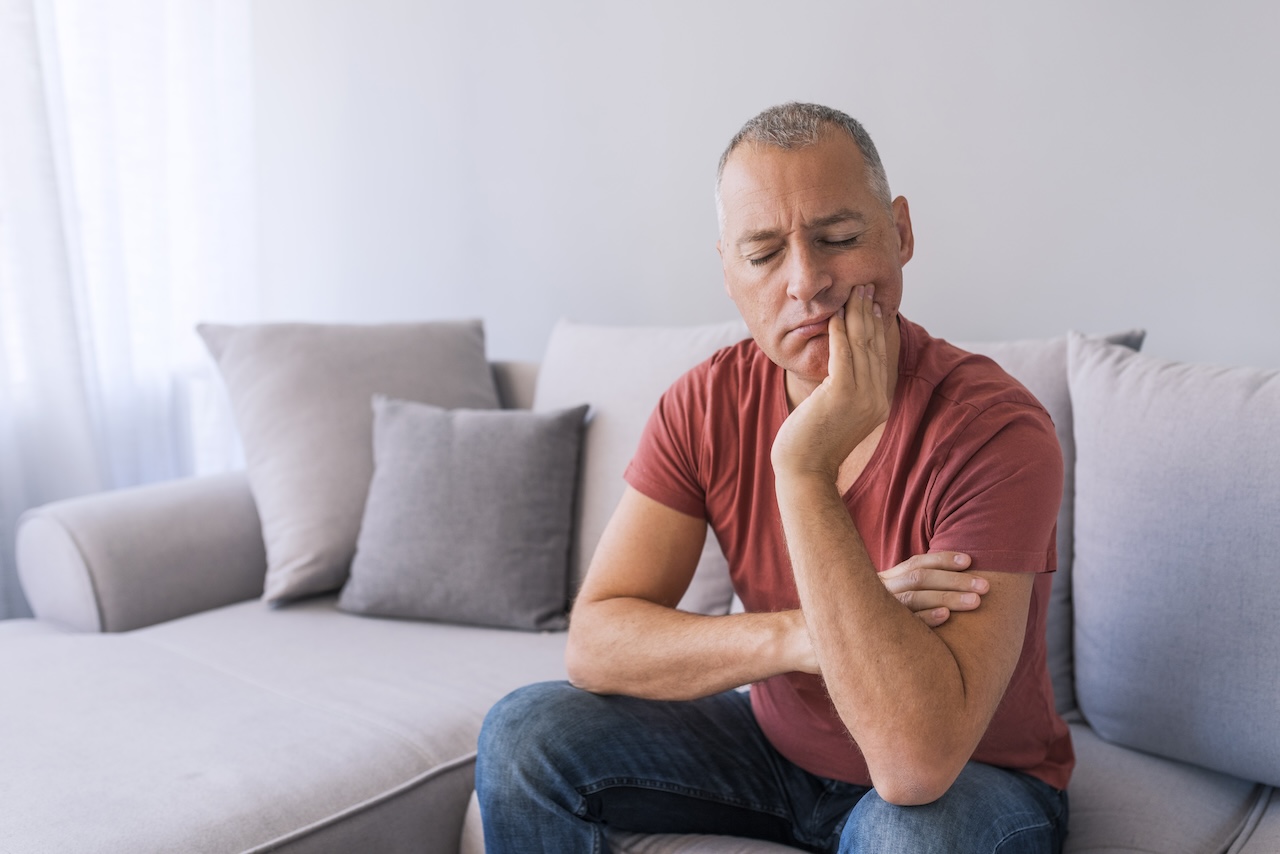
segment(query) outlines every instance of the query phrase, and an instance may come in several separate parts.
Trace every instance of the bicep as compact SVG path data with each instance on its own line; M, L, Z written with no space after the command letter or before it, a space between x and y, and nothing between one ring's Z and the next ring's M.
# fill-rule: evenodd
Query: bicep
M579 605L618 598L637 598L674 608L686 591L699 561L706 534L706 521L663 505L628 486L603 534L592 559L577 600Z
M1004 695L1022 651L1036 572L992 572L971 572L987 580L990 586L979 607L971 612L956 613L944 624L934 630L950 650L959 669L965 689L965 706L976 729L975 740L980 738Z

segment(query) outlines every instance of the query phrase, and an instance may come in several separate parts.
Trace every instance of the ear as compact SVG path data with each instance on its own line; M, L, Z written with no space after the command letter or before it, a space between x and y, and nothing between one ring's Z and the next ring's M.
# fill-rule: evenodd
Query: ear
M722 280L726 294L732 299L732 294L730 290L728 273L725 267L725 260L721 240L718 239L715 245L717 253L721 261L722 269Z
M914 249L914 238L908 203L905 197L899 196L893 200L892 206L895 225L899 238L899 265L904 265L913 257Z

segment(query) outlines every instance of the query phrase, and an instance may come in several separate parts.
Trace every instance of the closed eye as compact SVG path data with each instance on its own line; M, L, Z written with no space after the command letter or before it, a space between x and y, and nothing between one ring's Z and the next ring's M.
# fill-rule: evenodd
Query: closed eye
M757 267L762 266L766 264L777 255L780 250L776 250L764 256L756 258L751 258L747 259L750 264Z

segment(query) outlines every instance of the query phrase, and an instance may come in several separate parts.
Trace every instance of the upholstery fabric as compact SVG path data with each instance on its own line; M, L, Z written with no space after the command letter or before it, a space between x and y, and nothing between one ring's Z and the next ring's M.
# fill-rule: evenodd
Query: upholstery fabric
M1045 407L1053 420L1063 455L1064 471L1063 495L1058 518L1057 541L1058 568L1054 575L1046 632L1048 664L1052 675L1056 710L1063 715L1069 715L1076 707L1072 653L1072 588L1075 446L1073 434L1073 414L1067 379L1067 335L1052 338L986 342L954 342L964 350L988 356L1024 385ZM1139 350L1145 336L1144 330L1131 330L1106 336L1103 340Z
M1276 678L1280 641L1272 595L1280 552L1280 428L1280 371L1180 364L1072 335L1069 372L1077 444L1075 646L1078 698L1084 716L1103 739L1268 784L1280 784L1280 682Z
M1280 851L1280 790L1271 787L1266 803L1260 804L1261 809L1256 811L1257 821L1249 823L1234 847L1230 850L1229 854L1273 854Z
M428 405L375 397L374 472L350 576L339 599L340 608L356 613L537 630L565 628L568 596L568 566L580 448L586 405L550 413L509 410L447 410Z
M485 358L483 329L479 321L354 326L350 325L274 324L240 326L201 325L199 329L224 378L245 451L249 479L262 521L268 565L264 597L272 603L336 589L346 580L373 469L371 397L378 394L451 408L496 409L498 402L491 370Z
M476 737L485 712L498 698L527 681L563 678L564 633L530 634L377 618L358 619L338 612L331 596L274 608L256 599L121 635L58 634L5 638L0 645L0 663L16 696L39 698L38 702L0 703L0 732L6 733L4 780L25 782L5 789L0 831L6 850L125 852L150 851L363 850L352 833L366 826L377 850L456 854L469 789Z
M553 330L538 376L533 406L535 411L555 410L587 401L591 406L584 445L579 514L571 576L572 590L576 592L604 529L624 491L623 472L637 446L644 425L662 393L686 371L716 351L749 336L742 321L687 327L615 327L577 324L561 320ZM702 613L727 613L732 592L726 565L714 536L708 536L699 568L679 608Z
M30 600L41 616L78 631L125 631L261 595L266 564L259 517L244 474L239 472L200 478L190 478L68 499L33 509L24 515L17 539L20 575Z
M1072 735L1078 758L1077 770L1069 788L1070 826L1064 852L1068 854L1200 854L1225 851L1251 824L1269 796L1270 788L1179 762L1128 750L1103 741L1086 726L1072 724Z

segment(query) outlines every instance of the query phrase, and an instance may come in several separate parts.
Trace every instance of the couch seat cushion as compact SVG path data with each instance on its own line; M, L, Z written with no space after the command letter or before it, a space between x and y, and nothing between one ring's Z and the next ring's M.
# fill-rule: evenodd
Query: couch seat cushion
M1065 854L1198 854L1226 850L1251 823L1251 818L1270 793L1268 787L1190 765L1138 752L1103 741L1085 725L1070 726L1078 763L1069 788L1070 821Z
M1261 803L1256 813L1258 820L1249 824L1235 847L1231 849L1231 854L1273 854L1280 851L1280 791L1272 788L1265 803Z
M528 681L563 677L563 636L356 617L340 613L327 597L275 610L255 600L126 634L17 637L0 644L0 671L6 674L6 703L0 704L0 726L6 745L0 771L0 847L17 851L240 851L282 846L290 850L324 850L315 839L335 832L330 823L396 802L414 815L385 814L374 825L408 838L377 844L378 849L456 852L478 729L487 708L506 692ZM409 788L439 786L441 793L412 801L399 797Z

